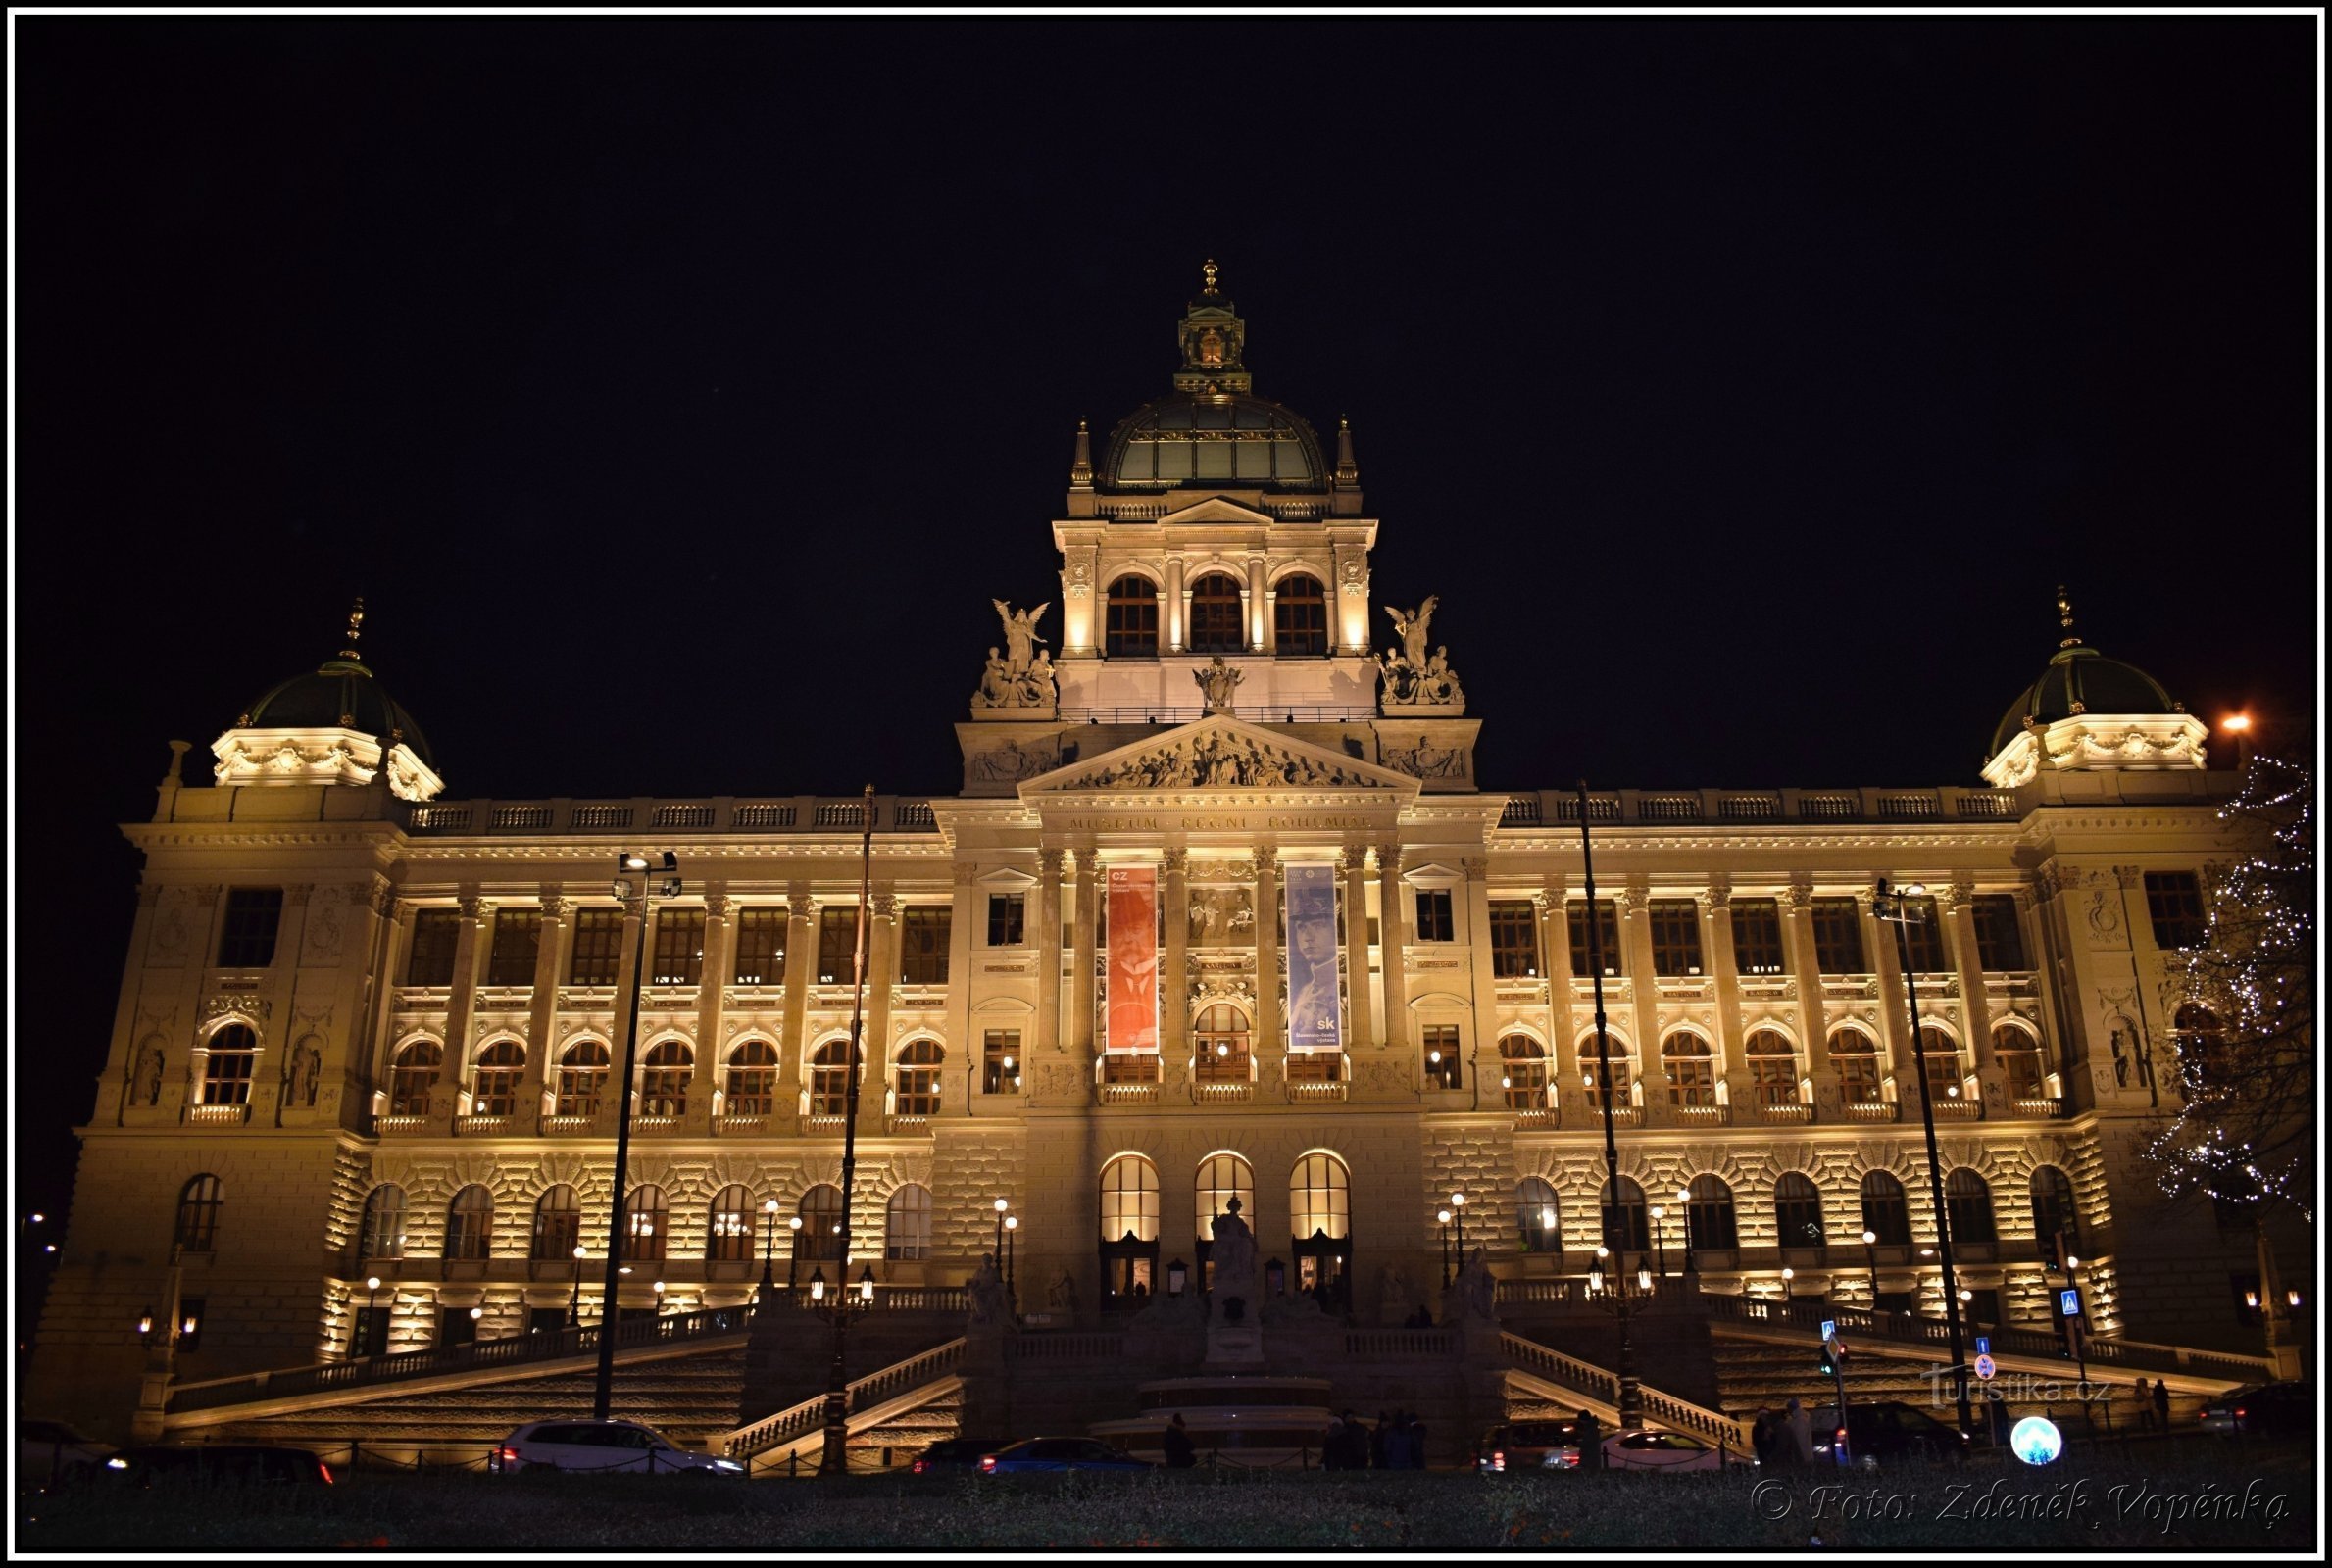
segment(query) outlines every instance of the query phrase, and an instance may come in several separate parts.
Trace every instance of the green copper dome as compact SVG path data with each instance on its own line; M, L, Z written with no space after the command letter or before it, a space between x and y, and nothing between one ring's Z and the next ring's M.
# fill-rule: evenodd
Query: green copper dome
M274 686L247 707L233 727L271 729L347 728L374 737L385 751L401 742L432 772L436 767L428 743L410 713L390 697L359 656L355 646L363 617L362 600L350 615L347 649L313 671L297 675Z
M2173 700L2159 682L2136 666L2106 657L2072 634L2071 609L2060 586L2058 599L2065 640L2039 678L2011 705L1997 726L1988 756L1996 756L2021 732L2028 721L2043 726L2082 713L2145 715L2184 712L2183 705Z

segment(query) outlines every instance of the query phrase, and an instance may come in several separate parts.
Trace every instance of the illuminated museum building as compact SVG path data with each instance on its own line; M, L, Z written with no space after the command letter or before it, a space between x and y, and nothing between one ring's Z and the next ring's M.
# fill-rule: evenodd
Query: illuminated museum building
M142 1316L178 1329L176 1376L214 1378L597 1318L637 915L611 882L620 851L674 856L681 888L648 914L628 1179L625 1309L743 1303L773 1233L778 1268L898 1285L964 1283L1011 1202L1019 1306L1089 1324L1206 1262L1205 1226L1235 1196L1293 1291L1319 1281L1359 1324L1391 1322L1435 1298L1449 1194L1502 1279L1585 1274L1597 1243L1604 1161L1587 937L1599 922L1630 1245L1689 1249L1705 1292L1813 1295L1942 1311L1897 927L1873 916L1876 879L1925 885L1908 931L1959 1269L1976 1322L2044 1324L2052 1304L2038 1238L2062 1229L2081 1257L2097 1335L2256 1350L2252 1235L2152 1196L2135 1156L2149 1122L2176 1104L2179 1047L2211 1020L2180 988L2174 951L2201 938L2209 866L2236 853L2214 813L2233 776L2206 771L2206 730L2146 674L2064 636L1998 724L1980 781L1913 789L1748 787L1593 794L1596 908L1584 903L1578 804L1569 789L1483 788L1464 694L1419 585L1379 585L1350 430L1328 436L1250 389L1242 321L1211 279L1181 320L1173 386L1100 437L1077 430L1049 606L1009 606L963 723L960 795L876 801L852 1258L834 1250L860 881L860 802L749 793L707 799L452 800L422 730L360 656L358 643L255 701L215 742L216 785L162 784L153 819L124 828L145 858L134 930L27 1396L31 1406L104 1421L137 1402ZM1924 715L2010 694L1917 693Z

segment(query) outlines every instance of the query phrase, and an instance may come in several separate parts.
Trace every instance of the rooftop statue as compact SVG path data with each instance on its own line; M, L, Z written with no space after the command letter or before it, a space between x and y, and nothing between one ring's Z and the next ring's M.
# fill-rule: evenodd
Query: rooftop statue
M1011 673L1017 675L1028 669L1032 662L1032 645L1047 640L1036 635L1034 628L1049 607L1049 601L1039 605L1032 610L1013 611L1006 600L991 600L1003 625L1008 653L1008 666Z

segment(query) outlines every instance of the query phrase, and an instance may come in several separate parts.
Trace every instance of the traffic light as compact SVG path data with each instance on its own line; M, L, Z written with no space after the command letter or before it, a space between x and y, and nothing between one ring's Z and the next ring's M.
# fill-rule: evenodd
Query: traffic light
M2050 1271L2060 1271L2062 1267L2062 1249L2061 1232L2052 1232L2038 1237L2039 1250L2046 1269Z
M1827 1378L1836 1376L1837 1369L1835 1359L1829 1342L1825 1341L1818 1351L1818 1368L1821 1375Z

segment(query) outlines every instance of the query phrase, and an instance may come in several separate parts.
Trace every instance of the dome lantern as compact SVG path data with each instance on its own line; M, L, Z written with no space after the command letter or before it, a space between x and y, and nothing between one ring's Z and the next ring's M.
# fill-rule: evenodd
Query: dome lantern
M2208 731L2158 681L2138 667L2106 657L2076 634L2068 591L2059 585L2056 598L2061 635L2059 649L2037 680L2009 708L1995 730L1981 776L1997 788L2014 788L2052 770L2180 769L2205 767Z
M243 710L232 725L213 743L216 782L227 786L343 785L363 787L384 781L394 796L409 801L428 801L443 789L426 741L413 718L379 684L357 651L366 611L360 596L349 614L341 655L272 688Z

